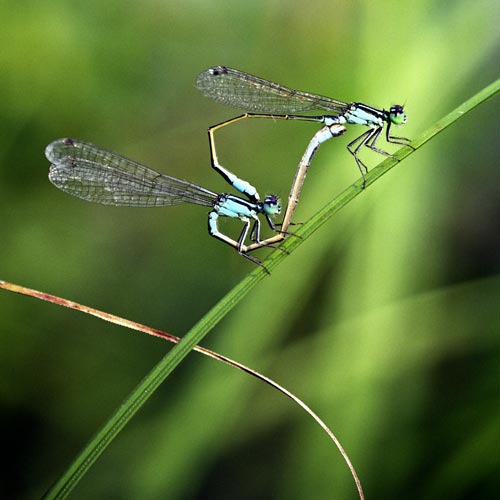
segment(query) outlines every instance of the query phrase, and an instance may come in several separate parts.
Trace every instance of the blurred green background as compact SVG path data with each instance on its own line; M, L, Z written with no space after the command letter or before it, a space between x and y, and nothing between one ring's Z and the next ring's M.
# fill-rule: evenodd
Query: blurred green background
M499 1L319 1L315 2L91 1L0 2L0 225L0 279L47 291L181 336L254 266L207 234L206 210L192 205L152 210L106 207L83 202L58 191L47 181L46 143L67 136L87 140L219 192L229 188L210 167L206 128L239 113L202 97L193 85L196 74L213 65L224 64L303 90L382 107L404 102L410 119L399 134L412 138L500 75ZM500 465L500 247L499 100L497 96L465 117L364 192L295 252L210 334L205 345L272 376L311 405L340 438L359 473L368 499L489 499L497 496ZM75 489L74 499L354 499L357 495L350 475L337 450L316 425L286 398L247 376L193 353L144 407ZM2 451L8 462L2 469L1 498L39 498L140 380L170 348L166 343L42 302L2 291L0 297ZM268 121L243 122L218 134L220 162L254 184L262 194L275 191L285 199L297 164L317 125ZM363 130L352 126L347 135L320 148L309 174L295 220L304 221L360 175L344 146ZM363 157L370 166L380 162L380 157L364 150ZM226 220L222 230L238 233L239 225Z

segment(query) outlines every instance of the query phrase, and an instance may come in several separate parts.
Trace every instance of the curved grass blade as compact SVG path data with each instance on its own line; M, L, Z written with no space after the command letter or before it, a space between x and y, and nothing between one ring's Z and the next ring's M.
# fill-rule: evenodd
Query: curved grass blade
M181 338L154 328L77 303L57 296L0 280L0 288L49 302L94 316L102 320L151 335L176 344L180 342ZM227 357L200 346L196 345L193 350L240 370L264 382L285 395L310 415L336 445L351 472L357 487L360 499L365 500L360 480L352 463L345 450L336 436L321 418L303 401L278 383L253 369ZM47 494L46 498L53 498ZM55 498L62 498L57 495Z

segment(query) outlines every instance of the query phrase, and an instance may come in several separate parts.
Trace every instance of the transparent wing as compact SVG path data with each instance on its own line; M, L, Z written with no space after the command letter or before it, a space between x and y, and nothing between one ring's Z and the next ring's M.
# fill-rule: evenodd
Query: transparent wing
M192 203L207 206L212 206L217 194L192 183L162 174L150 168L92 144L69 139L59 139L48 145L45 154L51 165L49 171L49 180L58 188L65 192L82 199L103 204L122 206L147 207L167 206L183 203Z
M340 115L348 108L348 104L327 97L294 90L235 69L218 66L202 72L196 79L196 86L200 92L218 102L251 112L270 114L291 114L314 110L325 110L334 115Z

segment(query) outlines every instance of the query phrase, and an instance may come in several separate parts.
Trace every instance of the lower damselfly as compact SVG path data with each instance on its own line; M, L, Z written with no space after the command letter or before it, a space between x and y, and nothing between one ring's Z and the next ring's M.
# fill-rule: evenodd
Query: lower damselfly
M215 147L214 132L218 129L245 118L270 118L319 122L327 126L349 124L365 125L370 128L348 144L347 148L354 158L363 178L363 187L365 187L368 169L358 156L360 149L364 146L385 156L393 156L376 145L382 131L386 126L386 142L410 146L409 139L391 135L391 126L406 124L407 118L402 105L392 105L389 110L380 109L358 102L347 103L324 96L295 90L244 72L223 66L218 66L206 70L196 77L196 85L199 91L217 102L247 111L245 114L218 124L209 129L209 135L213 167L219 167ZM327 111L329 114L315 115L296 114L308 111Z
M248 251L265 246L272 246L270 242L261 241L260 232L261 225L259 215L262 214L273 231L280 232L274 225L272 218L281 212L281 205L277 195L266 195L263 201L259 201L259 195L253 186L225 169L218 170L233 187L245 195L248 199L226 193L218 194L193 183L163 174L151 168L90 143L65 138L54 141L46 147L45 154L51 165L49 171L49 179L58 189L84 200L109 205L133 207L158 207L189 203L211 207L208 217L208 229L210 235L235 248L239 254L267 270L258 259L248 254ZM237 241L220 232L218 225L219 217L239 218L245 224ZM250 237L251 245L246 244L247 235Z

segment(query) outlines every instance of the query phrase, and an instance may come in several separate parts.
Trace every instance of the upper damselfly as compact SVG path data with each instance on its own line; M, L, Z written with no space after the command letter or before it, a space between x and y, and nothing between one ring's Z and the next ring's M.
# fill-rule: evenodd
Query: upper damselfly
M88 201L118 206L139 207L155 207L189 203L211 207L208 217L208 230L211 235L233 247L244 257L265 268L260 261L246 252L268 245L265 241L261 242L259 214L263 214L271 229L278 232L271 218L281 212L281 203L276 195L267 195L262 202L255 188L250 184L224 169L220 173L232 186L245 195L248 199L226 193L218 194L193 183L163 174L132 160L89 143L70 139L59 139L46 146L45 154L51 165L49 171L49 179L56 187L69 194ZM236 241L219 231L218 224L219 217L238 218L244 222L244 228ZM250 231L251 249L246 244L246 240Z
M365 174L368 170L357 154L363 146L386 156L393 155L377 147L377 141L385 125L386 127L386 140L390 143L409 145L410 139L391 135L391 126L406 124L407 117L402 105L392 105L389 110L379 109L357 102L348 103L323 96L291 89L244 72L218 65L203 72L196 78L196 86L204 95L218 102L247 111L247 113L214 126L209 131L213 164L218 166L213 134L217 129L245 118L270 118L303 120L320 122L327 126L339 124L356 124L368 126L370 128L348 144L347 148L354 157L363 178L363 188L366 182ZM295 114L314 110L329 112L322 115L307 115Z

